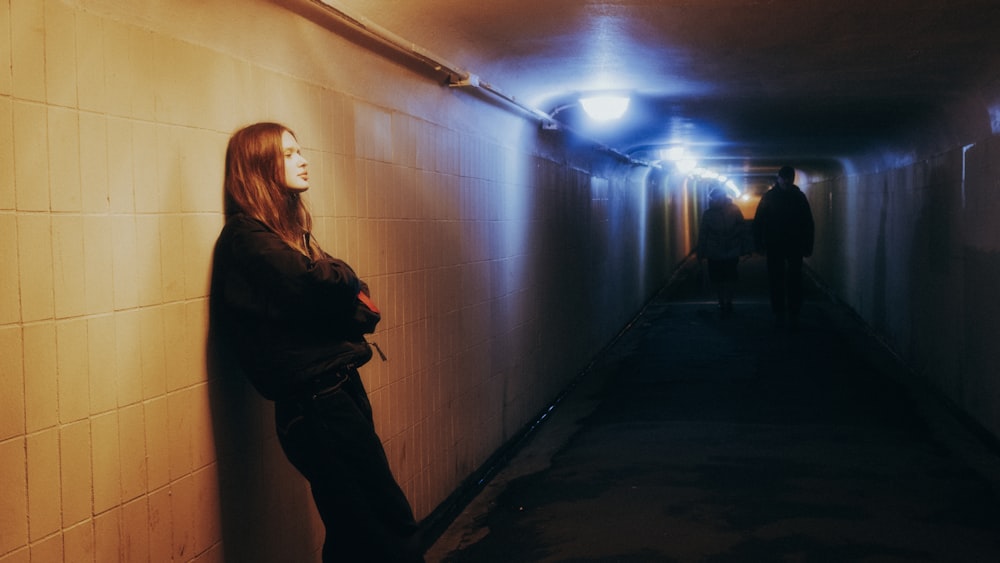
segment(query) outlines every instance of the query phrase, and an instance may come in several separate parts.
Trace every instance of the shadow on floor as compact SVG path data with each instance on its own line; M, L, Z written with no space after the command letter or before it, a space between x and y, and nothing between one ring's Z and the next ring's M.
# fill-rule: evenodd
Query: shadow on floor
M426 554L429 563L870 561L875 562L1000 562L1000 455L975 439L895 364L851 315L810 286L800 328L795 332L773 329L760 258L741 264L742 290L733 317L720 319L710 294L691 265L645 309L632 328L608 350L530 440L451 525Z

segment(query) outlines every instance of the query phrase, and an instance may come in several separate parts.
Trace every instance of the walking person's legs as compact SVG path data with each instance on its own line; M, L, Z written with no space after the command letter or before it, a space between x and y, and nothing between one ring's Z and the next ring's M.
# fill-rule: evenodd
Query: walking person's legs
M785 257L772 252L767 254L767 267L769 287L770 302L776 325L780 327L784 324L786 309L786 262Z
M797 326L803 300L803 289L802 274L803 258L800 256L791 256L787 258L786 285L787 289L788 311L789 320L793 327Z
M709 260L709 274L716 291L720 314L723 317L728 317L732 312L734 290L736 281L738 278L737 272L738 262L738 258L733 259L717 260Z

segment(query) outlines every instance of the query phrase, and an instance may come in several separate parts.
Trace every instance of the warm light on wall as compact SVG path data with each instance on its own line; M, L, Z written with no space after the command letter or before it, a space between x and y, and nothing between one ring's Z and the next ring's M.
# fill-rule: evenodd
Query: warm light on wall
M580 103L587 114L593 119L597 121L608 121L618 119L622 117L628 108L630 102L630 98L621 96L595 96L580 99Z

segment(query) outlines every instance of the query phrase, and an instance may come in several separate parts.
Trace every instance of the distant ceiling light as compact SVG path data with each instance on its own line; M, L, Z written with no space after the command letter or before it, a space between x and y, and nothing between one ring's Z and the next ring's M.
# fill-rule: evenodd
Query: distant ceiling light
M629 106L630 98L619 96L595 96L580 99L580 103L587 114L593 119L597 121L608 121L618 119L622 117Z
M689 174L697 168L698 164L697 159L687 151L685 147L681 146L674 146L666 149L661 149L660 154L661 158L668 160L674 163L677 170L682 174Z
M681 146L676 146L661 150L661 154L662 158L675 162L679 161L685 158L686 154L686 149Z
M697 159L689 158L684 158L679 160L675 161L675 165L678 171L682 174L688 174L692 172L697 169L698 163Z

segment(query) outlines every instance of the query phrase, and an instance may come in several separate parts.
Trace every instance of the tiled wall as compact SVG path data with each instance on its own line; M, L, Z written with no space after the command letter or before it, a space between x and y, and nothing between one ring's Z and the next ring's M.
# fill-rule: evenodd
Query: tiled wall
M529 120L448 89L370 54L272 2L205 2L1 0L0 16L0 563L50 561L223 561L312 560L323 537L304 482L285 460L275 440L270 409L237 374L214 362L208 339L207 291L212 246L221 226L222 159L228 134L243 124L269 118L295 128L314 172L311 202L323 246L352 264L369 282L386 316L374 338L390 357L362 369L392 465L420 517L424 517L558 394L641 306L687 250L673 234L685 227L666 182L536 138ZM266 29L267 35L205 23L205 13Z
M967 143L879 170L833 175L811 186L809 193L818 227L817 248L809 263L844 302L854 309L912 369L912 376L924 381L993 436L1000 437L1000 379L996 375L1000 357L995 344L1000 336L1000 303L995 296L1000 279L1000 232L996 220L1000 205L996 192L1000 146L995 135L984 137L965 135Z

